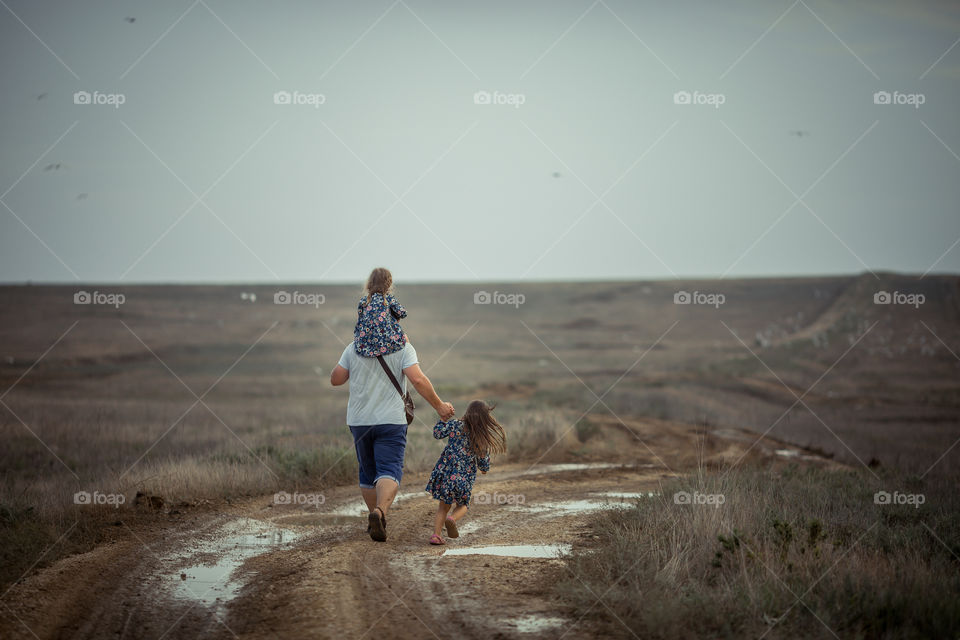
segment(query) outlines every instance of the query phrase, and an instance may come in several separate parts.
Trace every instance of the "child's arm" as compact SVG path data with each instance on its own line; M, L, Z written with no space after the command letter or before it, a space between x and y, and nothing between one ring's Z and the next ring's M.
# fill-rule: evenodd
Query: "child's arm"
M362 296L358 304L358 315L362 315L364 307L366 306L366 302L367 300L366 296Z
M488 455L481 458L477 458L478 469L484 474L488 472L490 468L490 456Z
M450 435L458 420L452 419L447 421L439 420L435 425L433 431L433 435L435 439L442 439L447 437Z
M394 317L399 320L407 317L407 313L405 309L392 294L388 294L386 299L389 307Z

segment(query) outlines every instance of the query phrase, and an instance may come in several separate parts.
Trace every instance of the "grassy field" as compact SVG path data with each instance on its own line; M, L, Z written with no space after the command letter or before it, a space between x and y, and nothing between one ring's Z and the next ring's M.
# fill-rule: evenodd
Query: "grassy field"
M576 553L569 565L570 573L555 590L573 604L577 616L607 617L606 606L639 638L703 637L708 638L953 638L960 627L960 506L955 481L939 476L923 480L883 472L880 485L923 499L923 504L877 504L874 497L879 485L866 472L792 468L778 473L753 469L703 473L666 485L660 499L639 501L636 509L603 514L595 529L603 535L598 547ZM677 504L672 497L679 492L723 497L722 504Z
M957 567L957 530L940 523L938 514L956 515L956 503L940 488L956 482L960 430L960 278L887 275L855 277L669 282L408 285L396 292L411 314L404 325L440 395L462 411L474 397L496 402L510 439L510 459L532 463L580 460L656 462L656 441L643 453L615 446L615 432L654 432L659 420L704 429L745 428L803 446L850 466L850 475L794 476L783 482L746 472L717 477L706 468L700 481L729 493L728 509L753 499L757 508L694 516L651 504L618 525L603 553L616 553L617 545L646 538L641 577L623 587L624 602L653 575L674 574L658 588L690 587L690 600L680 600L675 615L724 586L707 634L724 631L715 622L741 604L744 617L774 610L790 593L770 581L754 582L763 564L751 561L743 545L724 552L720 568L711 564L725 526L741 530L758 558L770 563L777 533L770 524L776 499L791 503L777 518L788 523L794 540L810 536L808 521L818 520L824 536L836 536L837 527L879 523L855 550L866 569L846 587L859 594L857 581L899 575L918 558L930 570L906 576L927 590L933 568ZM352 333L358 288L343 286L290 284L274 286L0 286L0 541L3 584L19 578L39 556L37 567L97 543L117 512L112 506L78 508L72 497L79 491L122 494L129 512L139 491L171 505L353 483L356 469L344 418L347 390L330 388L327 377ZM872 502L847 504L846 522L820 510L835 490L860 500L894 478L922 483L931 499L905 521L887 522ZM433 463L441 446L429 436L435 416L422 400L408 446L407 468L420 471ZM802 581L847 548L820 542L799 563L789 546L773 570L792 564ZM73 304L77 290L124 293L121 306ZM922 293L920 306L873 304L876 291ZM273 304L279 290L323 294L322 305ZM723 305L674 304L677 291L723 294ZM474 304L477 291L523 294L523 304ZM916 557L892 558L894 543L912 538L923 544ZM634 608L630 624L645 630L657 624L652 612ZM797 632L818 635L807 608L799 607ZM823 598L842 597L836 574ZM658 544L683 543L684 553L671 555ZM933 544L927 527L938 534L954 555ZM882 600L858 603L866 617ZM866 562L871 553L886 560L883 566ZM753 619L729 628L752 629ZM696 470L696 452L691 452L688 469ZM666 537L669 521L680 527Z

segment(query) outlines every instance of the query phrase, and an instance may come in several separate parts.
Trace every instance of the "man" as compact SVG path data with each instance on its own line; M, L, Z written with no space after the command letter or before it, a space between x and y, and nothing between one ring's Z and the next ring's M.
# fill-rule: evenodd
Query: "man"
M369 534L374 541L386 541L386 514L395 499L402 476L407 427L403 399L376 358L358 356L352 341L345 349L330 378L332 386L340 386L350 380L347 422L354 439L359 469L359 486L368 510ZM453 406L439 398L431 382L421 370L414 347L408 342L404 349L382 356L405 392L407 379L422 397L436 410L441 419L451 419L455 413Z

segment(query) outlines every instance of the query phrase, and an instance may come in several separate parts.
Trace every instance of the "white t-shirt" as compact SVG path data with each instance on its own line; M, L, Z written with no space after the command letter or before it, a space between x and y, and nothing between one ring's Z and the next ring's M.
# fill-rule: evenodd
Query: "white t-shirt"
M338 364L349 371L349 397L346 420L348 426L357 426L387 424L405 425L406 421L403 400L376 358L359 356L352 341L345 349ZM404 392L406 392L406 378L401 371L418 363L417 354L412 344L408 342L404 348L396 352L383 356Z

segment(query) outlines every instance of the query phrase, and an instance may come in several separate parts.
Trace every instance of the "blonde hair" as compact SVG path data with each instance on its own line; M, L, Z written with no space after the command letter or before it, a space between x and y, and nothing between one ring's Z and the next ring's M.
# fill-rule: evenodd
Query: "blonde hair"
M369 300L375 293L379 293L385 296L391 292L393 283L391 273L387 268L379 267L372 270L365 284L364 291Z

